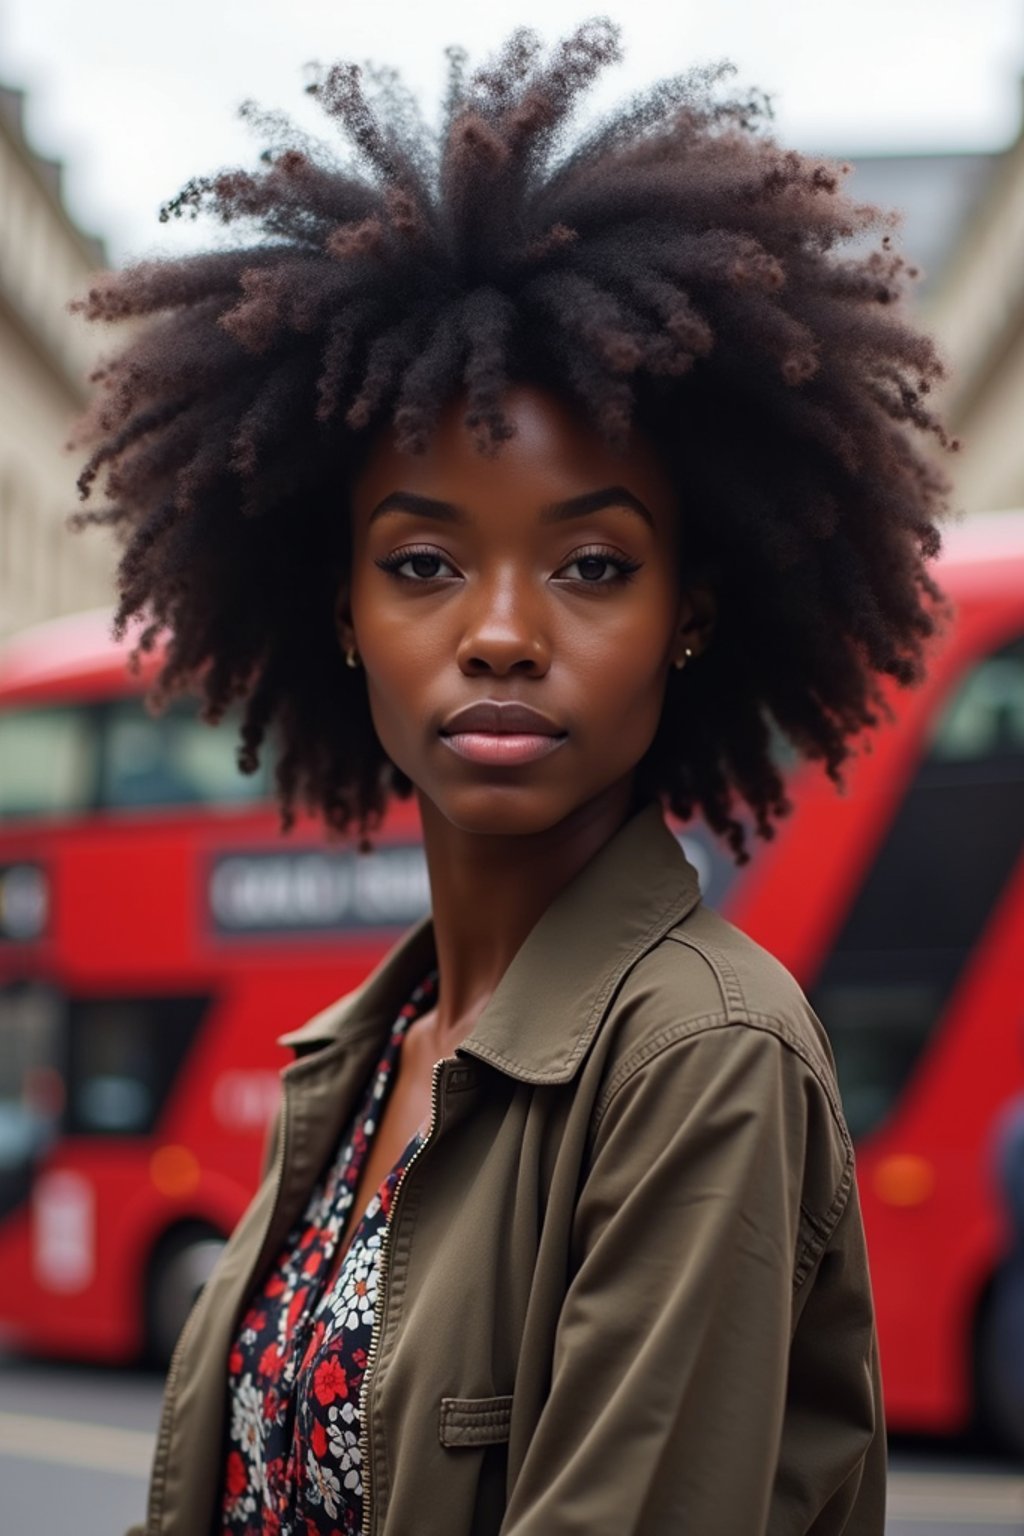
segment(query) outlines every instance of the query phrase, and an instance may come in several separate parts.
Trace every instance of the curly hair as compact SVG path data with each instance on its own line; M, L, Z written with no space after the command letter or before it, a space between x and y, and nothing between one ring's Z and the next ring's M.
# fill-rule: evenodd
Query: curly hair
M535 32L517 29L487 65L469 74L464 51L450 47L440 131L430 129L394 70L344 63L317 70L307 88L349 142L343 160L275 113L241 108L266 143L259 170L233 169L191 180L161 211L162 219L208 214L243 233L202 254L147 260L100 278L75 307L94 320L136 320L129 343L95 372L98 388L78 441L92 451L78 482L83 500L103 483L106 503L72 519L112 526L122 541L115 633L142 619L141 651L167 639L153 700L196 687L208 721L243 701L239 766L253 772L271 733L284 826L302 803L336 829L369 832L408 782L385 757L372 728L363 677L342 665L332 610L350 558L346 492L375 429L390 425L400 451L422 452L447 401L459 395L478 451L494 457L511 433L501 402L513 381L549 386L580 408L614 451L625 449L635 426L651 434L678 486L686 571L711 573L719 607L714 642L696 665L671 677L657 737L641 767L643 780L684 821L698 811L743 860L748 822L764 837L788 807L773 741L779 733L838 781L855 737L884 712L883 678L917 682L943 598L925 564L938 553L948 485L926 438L953 448L925 398L944 370L931 342L910 324L900 302L913 271L891 245L892 215L852 202L840 189L846 167L784 149L770 135L771 103L759 92L728 94L729 64L662 79L570 142L567 123L583 90L620 52L618 27L598 17L544 54ZM878 237L865 256L841 248L867 232Z

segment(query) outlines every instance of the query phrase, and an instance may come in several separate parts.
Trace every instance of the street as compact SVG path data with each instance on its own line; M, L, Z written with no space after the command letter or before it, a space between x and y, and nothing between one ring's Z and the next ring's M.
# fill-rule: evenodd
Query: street
M160 1383L154 1375L107 1372L38 1363L0 1362L0 1536L31 1530L35 1536L119 1536L144 1513L146 1474L159 1411ZM888 1536L1024 1536L1024 1472L994 1461L982 1461L960 1449L897 1447L890 1486Z

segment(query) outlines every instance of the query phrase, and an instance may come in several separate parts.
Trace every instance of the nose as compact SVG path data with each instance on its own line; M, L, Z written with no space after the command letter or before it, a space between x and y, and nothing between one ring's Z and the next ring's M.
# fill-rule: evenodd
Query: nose
M458 664L466 675L492 674L501 677L514 672L530 676L542 676L550 666L550 641L542 621L537 595L528 589L527 584L507 574L491 582L482 583L471 596L457 655Z

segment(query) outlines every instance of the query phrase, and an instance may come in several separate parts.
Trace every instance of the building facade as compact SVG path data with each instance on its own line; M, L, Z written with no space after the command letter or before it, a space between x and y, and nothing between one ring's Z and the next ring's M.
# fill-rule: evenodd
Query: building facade
M113 550L109 537L99 532L76 536L67 529L67 515L76 508L75 459L64 450L70 427L88 396L87 377L99 347L85 322L67 313L67 301L84 290L90 275L107 263L103 244L78 228L63 205L60 165L35 154L24 133L22 93L0 85L0 638L37 620L112 601Z
M967 512L1024 507L1024 115L1016 141L993 161L969 220L964 224L927 305L927 318L952 369L943 404L951 430L963 441L955 470L958 502Z

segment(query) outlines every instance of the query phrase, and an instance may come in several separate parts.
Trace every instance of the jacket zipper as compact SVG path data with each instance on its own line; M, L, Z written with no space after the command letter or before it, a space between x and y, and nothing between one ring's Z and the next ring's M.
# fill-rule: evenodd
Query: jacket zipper
M188 1341L207 1295L206 1288L192 1308L173 1351L164 1386L164 1405L152 1473L152 1484L155 1496L147 1513L146 1536L159 1536L163 1510L166 1465L169 1453L171 1430L177 1384ZM274 1168L275 1192L264 1233L260 1243L260 1255L275 1216L286 1160L287 1124L287 1097L282 1098L282 1115Z
M431 1112L426 1135L403 1169L394 1189L390 1209L382 1233L373 1323L366 1365L360 1388L359 1406L360 1420L360 1447L363 1496L361 1536L371 1536L371 1498L370 1439L367 1413L368 1391L372 1369L379 1343L386 1289L389 1243L392 1227L398 1208L400 1194L408 1174L428 1145L436 1128L438 1104L437 1091L444 1064L439 1060L433 1067L431 1091Z

